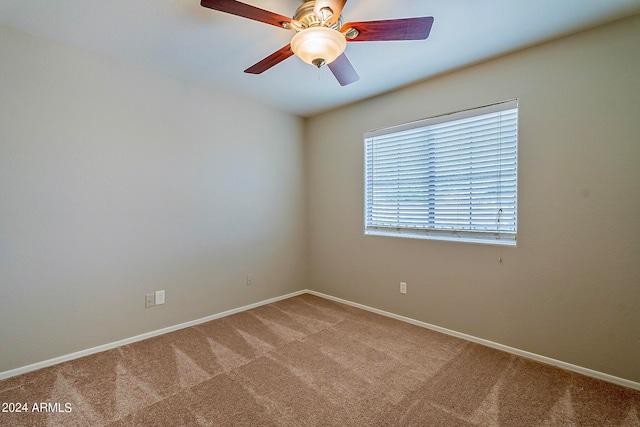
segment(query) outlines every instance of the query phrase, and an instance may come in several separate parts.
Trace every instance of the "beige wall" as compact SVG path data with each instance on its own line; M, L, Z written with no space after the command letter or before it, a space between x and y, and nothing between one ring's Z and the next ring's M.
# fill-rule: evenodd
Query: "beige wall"
M0 372L195 319L306 288L306 209L305 151L302 120L233 96L184 83L0 26L0 273ZM144 309L144 293L166 289L166 305ZM245 274L253 272L255 284L248 288Z
M481 64L342 109L335 110L308 120L310 283L312 289L531 352L634 381L640 380L640 125L640 17L635 17ZM517 248L363 235L363 132L369 130L509 99L520 99L519 142L519 231ZM408 281L408 295L399 294L399 281Z
M479 65L307 120L305 150L302 120L239 98L194 86L0 26L0 372L213 314L305 287L532 352L635 381L640 379L640 235L634 231L640 221L640 58L640 18L636 17ZM520 99L519 243L517 248L368 236L363 236L363 131L515 97ZM165 288L167 304L144 310L144 293ZM409 282L407 296L398 293L398 281ZM245 286L245 274L254 273L255 286Z

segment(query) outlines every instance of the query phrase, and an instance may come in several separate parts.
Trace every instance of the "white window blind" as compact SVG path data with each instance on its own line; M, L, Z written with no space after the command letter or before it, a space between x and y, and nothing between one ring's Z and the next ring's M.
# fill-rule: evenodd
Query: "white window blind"
M517 99L501 103L380 130L365 133L365 233L451 240L450 239L515 245L517 230L517 138L518 114Z

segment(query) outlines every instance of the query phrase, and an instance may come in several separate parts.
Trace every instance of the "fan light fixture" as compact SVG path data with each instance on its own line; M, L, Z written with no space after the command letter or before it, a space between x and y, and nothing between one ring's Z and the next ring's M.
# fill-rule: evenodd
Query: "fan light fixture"
M433 17L423 17L368 21L349 22L342 24L342 11L348 0L303 0L292 18L265 10L236 0L201 0L201 6L271 25L280 28L296 32L290 43L246 69L244 73L261 74L290 57L296 55L305 62L319 68L326 64L341 86L346 86L359 80L359 76L344 53L347 42L395 41L406 40L424 40L429 36L433 22Z
M346 47L346 40L344 35L335 29L319 26L304 29L296 34L291 41L291 48L294 53L306 63L313 65L319 68L325 64L329 64L336 60L344 51Z

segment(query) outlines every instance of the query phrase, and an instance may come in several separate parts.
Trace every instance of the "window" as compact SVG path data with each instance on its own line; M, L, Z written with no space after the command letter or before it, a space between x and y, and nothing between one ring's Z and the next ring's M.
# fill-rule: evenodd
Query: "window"
M517 229L517 126L518 112L517 99L497 104L365 133L365 234L370 234L515 245Z

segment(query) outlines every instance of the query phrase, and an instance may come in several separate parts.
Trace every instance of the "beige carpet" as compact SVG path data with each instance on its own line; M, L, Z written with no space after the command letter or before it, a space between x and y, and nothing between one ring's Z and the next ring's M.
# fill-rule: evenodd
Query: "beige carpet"
M165 335L51 367L0 382L0 402L27 403L28 412L0 412L0 426L210 426L214 425L289 426L606 426L640 426L640 392L595 380L314 296L302 295ZM43 401L46 412L33 412Z

